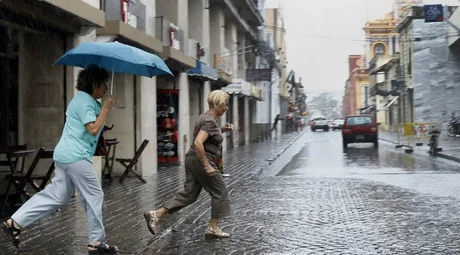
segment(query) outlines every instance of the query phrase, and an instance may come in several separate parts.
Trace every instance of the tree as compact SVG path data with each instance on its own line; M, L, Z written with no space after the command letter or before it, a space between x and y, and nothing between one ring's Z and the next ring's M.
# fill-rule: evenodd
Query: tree
M331 93L323 93L319 95L312 98L309 102L309 108L316 111L321 114L321 115L331 119L341 117L341 108L342 108L337 99L335 99Z

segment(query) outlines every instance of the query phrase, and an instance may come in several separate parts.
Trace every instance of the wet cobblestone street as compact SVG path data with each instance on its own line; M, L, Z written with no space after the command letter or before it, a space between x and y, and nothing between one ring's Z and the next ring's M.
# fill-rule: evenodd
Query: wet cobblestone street
M151 178L148 184L142 185L137 180L131 179L122 185L115 184L104 189L106 196L104 218L110 243L118 244L124 254L459 254L460 250L458 239L460 235L460 177L457 164L446 160L405 154L382 142L379 148L375 149L370 145L352 145L346 150L342 149L339 132L307 132L297 139L297 134L288 135L277 141L243 146L227 153L225 164L231 176L226 179L230 192L232 215L222 221L221 227L233 236L228 240L205 240L204 234L210 214L210 198L204 191L196 203L174 214L165 216L159 224L158 234L154 237L148 232L141 214L142 210L158 208L183 186L184 175L180 167L159 170L158 175ZM86 220L78 202L72 201L70 206L24 231L22 252L15 251L1 235L0 242L6 254L85 254L86 234Z

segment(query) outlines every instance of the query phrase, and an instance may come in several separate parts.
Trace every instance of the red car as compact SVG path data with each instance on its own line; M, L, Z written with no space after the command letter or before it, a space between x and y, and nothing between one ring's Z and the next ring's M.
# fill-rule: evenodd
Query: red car
M353 116L348 116L345 120L342 131L343 147L346 148L349 143L373 143L376 148L378 145L378 125L372 115L355 115Z

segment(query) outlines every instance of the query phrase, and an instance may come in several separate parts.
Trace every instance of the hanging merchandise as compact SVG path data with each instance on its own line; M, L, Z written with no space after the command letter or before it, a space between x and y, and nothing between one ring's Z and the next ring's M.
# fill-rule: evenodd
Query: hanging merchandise
M178 130L178 112L179 90L169 89L159 89L157 92L157 127L158 163L174 163L178 162L178 139L179 135Z

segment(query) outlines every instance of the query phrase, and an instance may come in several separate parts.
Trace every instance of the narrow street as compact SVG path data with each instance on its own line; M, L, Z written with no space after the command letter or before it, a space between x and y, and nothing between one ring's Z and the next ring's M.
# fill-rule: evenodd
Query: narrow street
M259 178L241 181L231 194L234 216L225 221L224 229L232 233L232 239L220 241L204 241L202 234L205 229L208 214L200 210L165 238L149 248L144 254L258 254L270 252L288 254L381 254L425 253L451 254L460 252L458 237L460 233L459 212L460 177L457 165L448 161L408 155L393 149L391 145L382 142L377 150L371 144L351 145L344 153L341 143L340 132L308 132L288 150L297 150L306 144L286 166L280 169L276 162ZM278 161L284 161L292 156L283 154Z
M231 176L226 179L230 192L233 215L223 220L221 227L233 236L228 240L205 240L204 233L210 214L210 198L204 191L196 203L174 214L166 216L159 224L158 235L151 236L141 215L144 210L156 208L171 198L174 193L181 188L184 177L183 170L179 167L163 169L146 184L142 184L136 179L128 179L122 186L117 183L104 187L105 195L104 219L110 242L119 245L122 254L264 254L268 253L297 254L380 254L427 253L448 254L459 253L460 217L458 213L460 198L460 176L456 162L416 154L410 155L394 148L393 144L382 142L376 150L372 144L351 145L343 151L340 132L309 132L289 134L276 141L254 144L229 151L226 156L225 165ZM24 230L22 248L18 251L14 249L4 235L0 235L1 254L85 254L86 220L78 200L72 199L71 205Z

